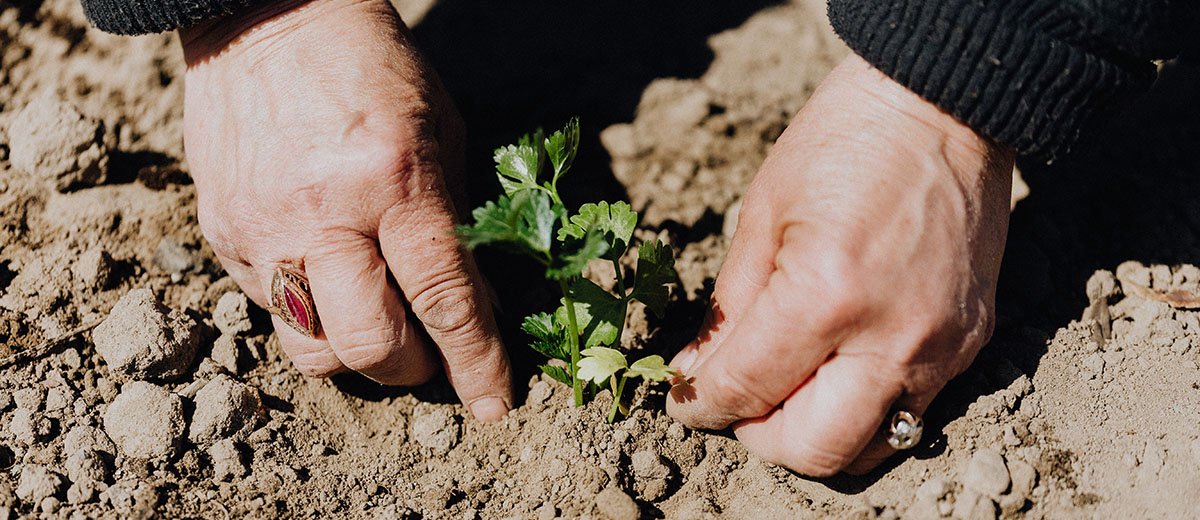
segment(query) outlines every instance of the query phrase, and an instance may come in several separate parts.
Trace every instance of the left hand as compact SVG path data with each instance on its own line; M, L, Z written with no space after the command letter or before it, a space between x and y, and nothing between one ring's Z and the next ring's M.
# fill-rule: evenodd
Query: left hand
M673 417L693 427L719 429L730 426L748 449L764 459L814 477L870 470L892 453L880 427L895 409L922 414L945 382L965 369L992 332L996 282L1007 229L1013 153L987 140L853 55L834 70L782 135L745 196L735 236L717 282L707 326L671 363L687 375L672 391L666 407Z

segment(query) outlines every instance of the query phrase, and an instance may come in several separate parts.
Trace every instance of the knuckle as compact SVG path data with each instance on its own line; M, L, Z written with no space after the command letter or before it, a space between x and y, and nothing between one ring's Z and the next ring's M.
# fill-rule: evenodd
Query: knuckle
M755 386L735 373L725 371L710 378L708 390L703 397L708 401L711 408L719 415L730 420L742 418L758 417L770 411L776 405L758 395L754 390Z
M835 476L849 465L854 459L854 455L840 452L820 447L810 439L801 438L796 440L791 444L792 448L773 457L765 457L768 462L787 467L806 476L821 478Z
M476 306L475 288L466 276L461 275L456 269L450 269L432 278L432 283L418 293L411 302L415 313L430 333L455 340L479 334Z
M345 366L350 369L361 372L366 371L374 371L388 366L398 345L394 338L376 333L350 335L335 344L337 355Z
M306 376L316 378L327 378L340 372L343 367L343 365L331 356L318 352L297 354L290 356L292 362L298 371Z

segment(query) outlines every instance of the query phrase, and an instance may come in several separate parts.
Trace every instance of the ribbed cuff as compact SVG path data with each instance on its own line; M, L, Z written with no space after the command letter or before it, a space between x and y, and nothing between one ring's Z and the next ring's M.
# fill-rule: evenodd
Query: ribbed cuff
M163 32L188 27L209 20L228 15L252 5L265 2L270 0L82 0L84 11L90 22L99 29L112 33L126 35L134 35Z
M1016 22L1018 15L1008 1L992 2L977 0L829 0L828 16L836 32L855 52L889 76L982 134L1023 154L1050 160L1065 154L1077 138L1084 123L1101 111L1120 106L1147 88L1153 77L1153 67L1147 62L1144 69L1130 70L1037 30L1032 24Z

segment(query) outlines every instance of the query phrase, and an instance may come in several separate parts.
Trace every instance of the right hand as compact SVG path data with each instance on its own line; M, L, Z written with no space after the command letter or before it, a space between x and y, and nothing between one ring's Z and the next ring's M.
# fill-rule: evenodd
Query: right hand
M497 332L480 273L454 237L455 210L446 181L461 174L462 124L431 70L423 63L395 9L385 0L315 0L272 5L181 31L187 65L185 95L185 148L197 191L200 227L226 270L258 305L267 307L274 268L284 262L303 261L323 332L310 339L274 318L279 340L298 370L320 377L351 369L386 385L416 385L431 379L441 361L460 398L480 421L495 421L506 415L512 401L509 361ZM437 345L437 351L423 339L418 322Z

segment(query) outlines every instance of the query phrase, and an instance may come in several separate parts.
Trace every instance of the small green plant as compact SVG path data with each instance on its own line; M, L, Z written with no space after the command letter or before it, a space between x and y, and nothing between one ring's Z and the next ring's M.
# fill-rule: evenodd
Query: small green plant
M573 164L579 145L579 125L576 117L561 130L547 136L540 130L522 137L517 144L496 149L494 156L498 177L505 194L472 212L474 223L458 227L459 238L466 247L493 246L533 258L544 266L546 279L557 281L562 294L561 305L552 313L543 312L526 317L521 328L532 337L531 347L549 358L564 361L568 368L547 364L539 366L546 375L572 387L575 407L584 404L586 382L589 396L608 385L614 395L608 421L614 421L617 411L628 412L621 400L626 382L636 376L648 381L666 381L677 374L658 356L648 356L629 365L624 354L612 347L619 346L628 304L636 299L661 318L668 300L668 285L677 279L672 248L660 241L642 242L638 247L635 273L627 280L620 261L629 248L639 215L626 202L597 202L584 204L572 215L559 196L558 183ZM611 293L581 275L589 262L598 259L613 262L616 294Z

